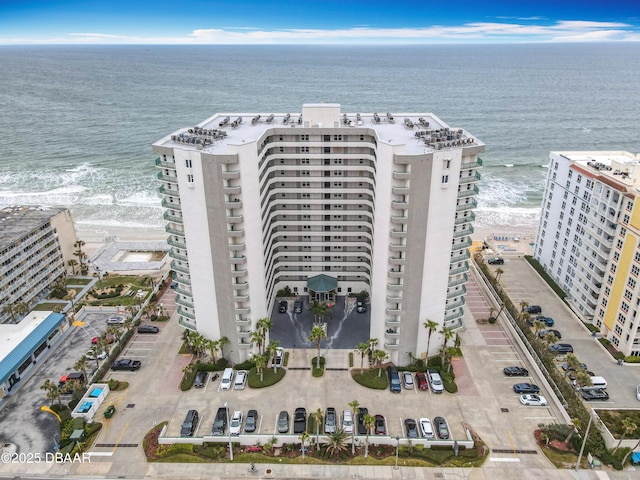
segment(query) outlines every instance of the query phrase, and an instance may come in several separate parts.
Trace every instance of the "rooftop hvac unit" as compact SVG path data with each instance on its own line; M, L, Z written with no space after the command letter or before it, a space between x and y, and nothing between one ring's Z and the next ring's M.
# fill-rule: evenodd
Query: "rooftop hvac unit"
M429 122L424 119L425 118L420 117L418 120L421 125L427 127L429 126Z
M229 123L230 119L230 117L225 117L219 124L220 127L224 127L225 126Z
M261 117L261 115L257 115L252 118L252 125L254 125L259 122L259 121Z
M302 125L303 119L301 114L298 118L298 122L297 120L298 125Z
M284 124L288 123L290 118L290 113L287 113L284 118L283 121Z
M394 120L393 116L388 112L386 114L387 119L389 122L393 122Z
M377 113L374 113L373 116L375 122L378 123L380 122L380 119Z
M272 114L266 119L266 123L271 123L273 121L274 117L274 115Z
M404 121L405 125L409 128L413 128L414 126L414 125L410 118L405 118Z
M356 118L357 122L361 122L361 116L358 112L356 115Z

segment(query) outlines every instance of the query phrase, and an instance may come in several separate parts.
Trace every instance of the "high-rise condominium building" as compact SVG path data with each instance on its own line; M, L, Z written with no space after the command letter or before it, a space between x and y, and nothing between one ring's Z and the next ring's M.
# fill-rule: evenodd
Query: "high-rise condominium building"
M270 316L277 291L287 286L297 295L309 294L309 285L329 285L332 294L345 295L365 290L370 294L371 334L393 358L410 353L419 355L426 350L427 331L421 326L428 318L453 329L461 326L476 194L484 144L463 130L450 128L434 114L341 114L340 104L305 104L301 114L237 113L217 114L194 127L182 129L154 143L167 229L176 276L180 323L213 339L225 336L231 341L234 362L246 359L251 350L251 333L258 319Z
M68 260L73 259L74 247L76 240L75 231L69 210L64 208L8 207L0 210L0 304L3 308L0 312L0 323L17 321L20 317L14 307L19 303L30 304L44 295L51 287L54 281L65 273L65 265Z
M550 157L549 172L544 195L541 221L536 240L535 257L566 293L575 310L582 319L595 324L616 347L627 355L640 356L640 288L638 276L640 272L640 207L636 199L640 191L640 156L620 151L584 151L580 152L551 152Z

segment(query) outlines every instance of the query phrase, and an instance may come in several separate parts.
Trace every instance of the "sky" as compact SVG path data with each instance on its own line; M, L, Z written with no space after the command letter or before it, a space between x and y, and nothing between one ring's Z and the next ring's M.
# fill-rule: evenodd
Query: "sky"
M640 41L640 0L416 0L189 0L180 2L164 0L0 0L0 45L51 44L328 44L336 43L383 44L495 43Z

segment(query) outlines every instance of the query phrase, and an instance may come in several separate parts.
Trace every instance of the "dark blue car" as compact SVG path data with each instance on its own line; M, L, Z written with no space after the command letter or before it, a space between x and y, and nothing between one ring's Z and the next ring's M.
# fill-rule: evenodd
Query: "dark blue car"
M528 383L519 383L512 386L515 393L522 394L535 394L539 393L540 390L538 386L534 384Z

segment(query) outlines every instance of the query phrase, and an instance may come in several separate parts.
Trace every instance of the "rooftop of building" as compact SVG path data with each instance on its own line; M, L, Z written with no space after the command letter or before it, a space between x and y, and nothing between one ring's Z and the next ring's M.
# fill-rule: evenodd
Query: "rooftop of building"
M485 146L477 138L462 129L450 127L433 113L398 113L394 112L376 113L341 113L339 104L304 104L302 113L218 113L194 127L181 129L157 142L157 145L186 147L216 154L227 153L227 145L239 145L259 139L268 129L279 128L303 129L316 128L337 128L345 130L345 134L356 128L370 128L376 131L379 141L393 145L405 145L405 153L410 154L428 153L439 150L469 146Z
M625 192L634 190L640 194L640 155L624 151L577 151L575 152L555 152L573 162L574 166L578 166L580 171L602 181L612 187Z
M17 324L0 324L0 383L25 360L51 333L64 319L64 315L47 311L32 311Z
M65 210L65 208L59 207L38 207L17 206L13 207L6 207L0 211L0 250L9 247L20 239L26 234L40 227L50 221L51 218Z

